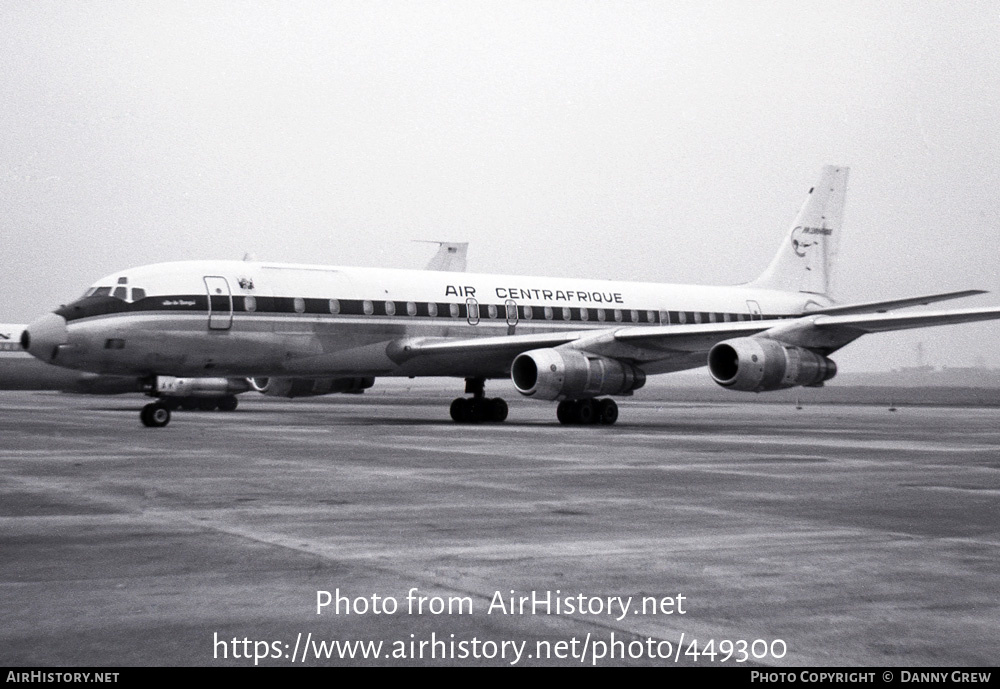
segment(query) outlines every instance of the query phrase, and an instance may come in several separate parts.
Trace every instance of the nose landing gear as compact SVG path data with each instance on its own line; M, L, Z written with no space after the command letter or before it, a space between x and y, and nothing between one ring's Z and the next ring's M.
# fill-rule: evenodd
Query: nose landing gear
M140 414L140 418L143 424L148 427L164 427L169 423L171 416L171 411L167 406L160 402L156 402L145 405Z
M164 397L155 402L145 405L140 414L140 419L146 427L163 427L169 423L172 411L178 409L189 410L212 411L217 409L221 411L234 411L238 405L238 400L235 395L227 395L220 397Z

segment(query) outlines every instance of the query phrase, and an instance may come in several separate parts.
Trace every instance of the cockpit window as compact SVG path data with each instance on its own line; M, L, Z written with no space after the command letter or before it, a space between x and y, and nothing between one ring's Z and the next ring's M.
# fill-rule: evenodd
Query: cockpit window
M84 298L91 297L113 297L128 302L138 301L146 297L145 289L136 287L131 289L123 285L119 285L115 287L105 286L92 287L84 294Z

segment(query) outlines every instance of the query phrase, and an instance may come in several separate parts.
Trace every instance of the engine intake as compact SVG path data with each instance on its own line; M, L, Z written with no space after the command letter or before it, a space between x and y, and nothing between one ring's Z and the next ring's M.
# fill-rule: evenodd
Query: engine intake
M645 373L632 365L614 359L588 354L575 350L560 350L550 348L527 351L514 358L511 370L511 376L516 388L522 395L545 400L590 398L602 395L626 394L643 386L646 379Z
M252 387L257 391L267 396L274 396L290 398L309 396L316 396L340 393L359 394L372 387L375 381L375 377L337 378L303 378L281 377L260 377L250 379Z
M782 389L799 386L819 386L836 375L837 369L835 362L826 357L803 348L784 344L767 338L748 338L731 339L717 344L710 351L708 357L708 368L713 379L720 385L734 390L758 392Z

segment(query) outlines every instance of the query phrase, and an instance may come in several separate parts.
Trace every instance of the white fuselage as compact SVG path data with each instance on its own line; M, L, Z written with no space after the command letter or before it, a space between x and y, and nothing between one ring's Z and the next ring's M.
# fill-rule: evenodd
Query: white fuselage
M488 370L471 370L461 361L404 361L394 356L390 344L408 338L472 338L554 332L785 318L831 304L829 299L815 295L742 287L716 287L559 278L221 261L160 263L115 273L95 283L88 296L54 312L66 319L64 343L53 340L52 354L42 352L52 363L98 373L191 376L403 376L436 375L501 377L508 374L510 361L500 359ZM648 374L704 366L704 357L687 356L640 362ZM32 324L32 353L37 355L46 329Z

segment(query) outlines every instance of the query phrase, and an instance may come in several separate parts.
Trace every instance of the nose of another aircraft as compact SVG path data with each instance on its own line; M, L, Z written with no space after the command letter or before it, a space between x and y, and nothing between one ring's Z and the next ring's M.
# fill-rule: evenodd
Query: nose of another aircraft
M49 313L28 325L21 337L21 344L27 352L47 363L54 362L60 346L68 343L68 332L65 318L54 313Z

